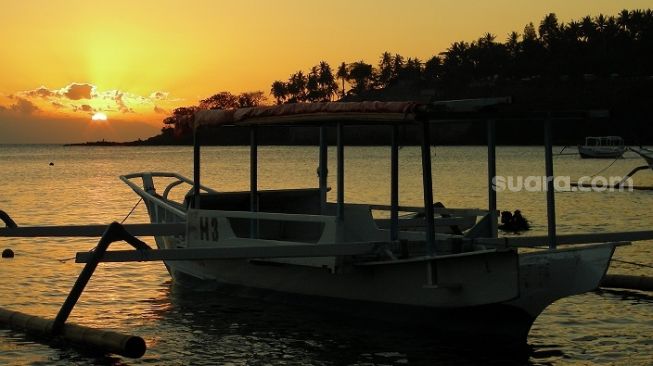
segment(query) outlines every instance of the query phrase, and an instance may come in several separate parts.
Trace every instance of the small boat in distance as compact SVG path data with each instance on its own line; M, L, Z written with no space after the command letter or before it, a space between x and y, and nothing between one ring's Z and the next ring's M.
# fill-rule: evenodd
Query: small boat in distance
M586 137L584 145L579 145L578 148L581 158L591 158L596 159L605 158L607 159L612 158L614 159L622 157L626 149L623 138L616 136L606 136L602 137Z

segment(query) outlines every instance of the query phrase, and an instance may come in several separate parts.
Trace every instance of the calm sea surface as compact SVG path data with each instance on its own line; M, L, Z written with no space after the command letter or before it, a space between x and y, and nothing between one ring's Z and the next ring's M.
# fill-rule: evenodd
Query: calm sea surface
M413 334L358 320L338 318L291 307L218 296L208 292L193 292L174 287L162 263L101 264L71 316L72 322L90 326L109 328L142 336L150 348L141 360L87 354L40 344L16 331L0 330L0 364L67 365L99 364L316 365L483 365L487 364L578 365L653 365L653 293L606 290L563 299L548 307L533 326L528 341L535 352L526 358L488 355L470 351L468 345L443 346L426 334ZM192 178L192 149L188 147L122 147L0 146L0 209L10 214L19 225L110 223L123 220L139 199L117 177L121 174L143 171L175 171ZM0 239L0 249L13 248L16 258L0 260L0 307L53 318L83 266L72 259L77 251L88 251L96 245L96 239ZM556 193L558 233L653 230L653 191L615 192L561 192ZM451 207L487 207L485 147L436 147L433 152L435 199ZM389 148L353 147L346 151L346 201L385 203L389 201ZM317 147L261 147L260 152L260 188L316 187ZM219 190L248 189L248 149L244 147L210 147L203 149L203 183ZM502 176L542 176L544 172L542 147L499 147L497 173ZM545 192L499 192L498 203L500 210L521 210L534 226L529 235L546 234ZM401 149L400 203L407 205L421 204L421 169L418 148L408 147ZM622 261L653 265L653 241L617 248L610 272L653 276L653 268L629 264ZM556 156L555 175L572 177L591 176L607 167L612 160L582 160L576 156ZM607 177L623 175L644 161L629 153L600 174ZM146 210L141 203L125 223L147 222ZM643 171L635 177L636 184L653 186L653 171ZM329 184L335 188L335 176L331 175ZM337 171L331 158L330 172ZM328 198L335 201L335 189Z

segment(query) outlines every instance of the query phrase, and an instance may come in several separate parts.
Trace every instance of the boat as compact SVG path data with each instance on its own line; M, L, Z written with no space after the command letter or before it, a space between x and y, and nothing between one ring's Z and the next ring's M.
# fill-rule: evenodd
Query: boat
M600 158L612 158L614 159L622 157L626 150L627 149L624 144L624 140L618 136L605 136L603 137L586 137L584 145L579 145L578 148L581 158L591 158L595 159Z
M493 186L495 174L495 123L506 115L505 106L512 103L509 97L425 103L401 102L368 102L293 104L232 110L204 110L196 112L194 120L193 179L171 172L140 172L123 175L119 178L144 200L152 224L184 224L187 230L181 235L155 235L158 256L141 251L128 259L126 255L114 260L163 260L174 281L183 286L211 282L217 291L269 301L281 301L409 326L426 327L432 333L451 339L478 339L482 344L525 345L531 325L544 309L556 300L596 289L607 270L615 247L643 237L638 235L600 234L556 235L553 187L547 191L548 235L536 237L498 238L496 196ZM433 201L430 130L432 124L466 122L472 119L487 125L488 135L488 209L443 208ZM320 135L318 181L314 188L258 190L258 134L275 126L313 126ZM344 201L345 177L344 157L346 129L359 125L377 125L391 132L391 168L390 197L378 197L377 202L357 203ZM200 135L210 128L244 128L250 130L250 191L221 192L201 184ZM398 153L398 131L402 125L415 125L422 129L421 159L424 203L418 207L399 206ZM327 202L327 132L336 130L336 202ZM170 191L186 185L188 192L180 202L170 199ZM553 176L550 134L547 134L547 175ZM549 129L551 121L541 118ZM104 260L111 260L111 253L107 252Z

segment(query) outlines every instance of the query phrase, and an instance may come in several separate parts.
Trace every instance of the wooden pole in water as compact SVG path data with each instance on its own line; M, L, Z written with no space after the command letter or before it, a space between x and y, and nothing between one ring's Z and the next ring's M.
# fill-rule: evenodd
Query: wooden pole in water
M423 192L424 198L424 207L426 226L427 251L429 255L435 255L435 229L434 220L433 197L432 170L431 166L430 145L430 126L429 121L422 121L422 127L423 131L421 151L422 157Z
M616 274L614 275L610 275L606 274L601 282L600 287L610 288L614 288L631 289L643 291L653 291L653 277L645 276L621 275Z
M104 351L124 355L128 357L140 357L144 354L146 346L142 338L124 335L117 333L69 324L66 321L108 247L112 242L124 240L138 250L149 250L149 246L125 231L123 226L115 222L109 225L75 283L54 320L45 319L17 312L0 309L0 321L14 328L24 329L31 332L50 337L60 337L73 343L91 347Z
M250 211L254 212L258 211L258 201L257 182L258 148L257 126L251 126L250 129ZM258 238L258 233L257 226L258 222L256 219L250 220L250 238Z
M340 222L344 221L344 128L343 123L338 123L337 126L337 217Z
M319 141L320 145L319 150L319 178L320 200L320 209L321 214L325 215L327 194L328 160L327 128L326 126L320 126L320 134Z
M488 208L491 221L490 237L495 238L497 237L497 198L495 181L496 173L496 133L495 126L496 124L494 120L487 120L487 131L488 163Z
M390 228L391 240L394 241L398 239L398 217L399 195L399 165L398 158L399 154L398 139L398 126L395 122L392 126L391 153L391 206L390 216L391 222Z
M193 174L193 188L194 204L193 208L198 209L200 208L200 139L197 126L194 126L193 133L193 167L194 165Z
M138 358L142 357L146 350L146 344L143 338L137 336L122 334L117 332L106 330L96 329L75 324L67 323L56 333L53 331L55 322L54 320L33 316L19 312L0 308L0 323L4 324L12 329L21 330L42 337L57 337L66 341L82 347L88 347L106 353L111 353L133 358Z
M552 132L551 119L547 118L544 122L545 158L546 180L547 212L549 247L551 249L555 249L557 245L556 240L556 227L554 185L553 178L554 180L553 163L552 140Z

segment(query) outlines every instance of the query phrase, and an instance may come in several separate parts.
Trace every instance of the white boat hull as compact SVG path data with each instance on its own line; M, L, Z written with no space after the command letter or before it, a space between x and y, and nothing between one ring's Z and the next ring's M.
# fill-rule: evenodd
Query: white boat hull
M597 147L579 146L578 148L580 156L583 158L594 158L599 159L603 158L607 159L612 158L618 158L622 157L626 150L624 146L607 146Z
M334 274L328 269L258 260L172 261L166 263L173 278L178 284L193 286L210 283L216 290L234 295L304 305L361 317L378 319L408 326L428 327L432 331L448 336L475 337L498 337L502 343L524 344L533 321L549 305L558 299L596 289L608 267L614 248L612 243L575 248L519 254L518 266L512 274L505 269L511 264L504 258L501 269L487 269L490 262L497 266L500 261L478 259L487 267L471 275L471 279L456 288L454 283L445 283L442 287L428 286L427 261L415 261L401 265L381 265L369 267L355 267L346 273ZM178 245L177 239L169 237L158 241L168 248ZM469 262L458 264L468 268L475 268ZM516 281L515 286L510 283L511 274Z

